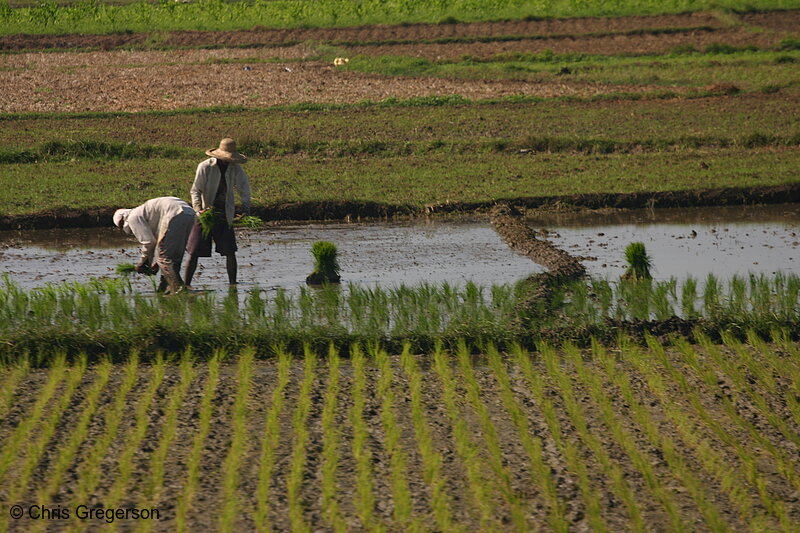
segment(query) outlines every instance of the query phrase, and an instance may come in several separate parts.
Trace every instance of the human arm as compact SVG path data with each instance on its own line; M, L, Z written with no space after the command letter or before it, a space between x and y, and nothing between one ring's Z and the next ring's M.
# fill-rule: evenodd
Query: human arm
M135 271L140 272L141 267L145 265L149 268L152 263L155 256L155 250L157 238L153 233L148 222L141 209L137 208L130 213L126 220L126 224L141 245L140 252L140 259L136 266L140 268Z

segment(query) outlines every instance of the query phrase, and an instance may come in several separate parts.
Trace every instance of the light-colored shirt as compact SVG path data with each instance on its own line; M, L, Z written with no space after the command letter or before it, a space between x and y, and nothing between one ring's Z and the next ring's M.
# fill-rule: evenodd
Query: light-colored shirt
M131 210L125 220L123 229L126 233L134 235L142 245L141 254L151 262L155 259L155 248L157 244L164 236L171 220L176 216L182 214L189 214L195 217L195 211L184 201L176 197L162 197L149 200L143 204Z
M194 182L191 189L192 207L198 212L213 206L214 201L220 181L221 173L217 164L217 159L213 157L200 163L197 168ZM225 214L228 224L232 226L235 213L235 199L234 190L239 193L243 212L248 213L250 209L251 195L249 180L241 165L229 162L225 175L227 184L226 207Z

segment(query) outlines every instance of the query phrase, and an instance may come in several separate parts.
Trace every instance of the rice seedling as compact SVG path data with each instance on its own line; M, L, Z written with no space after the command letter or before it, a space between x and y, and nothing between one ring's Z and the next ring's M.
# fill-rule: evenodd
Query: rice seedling
M628 266L623 276L624 279L645 280L651 279L650 269L652 266L652 261L646 250L644 243L640 242L631 242L626 248L624 254Z
M756 360L743 346L734 346L736 350L741 356L750 372L756 376L759 382L765 385L767 389L776 397L784 400L792 416L794 423L800 426L800 401L797 393L800 389L800 373L798 369L784 363L776 354L773 348L771 347L752 330L747 331L748 344L758 351L760 359ZM784 389L776 382L775 375L785 375L793 386L794 391Z
M322 507L323 517L328 526L338 533L348 530L338 505L336 476L339 458L340 430L336 423L336 417L340 384L340 360L339 353L331 343L328 353L328 381L324 397L322 412L323 446L322 454L323 458L321 487L322 495Z
M272 393L270 406L266 416L264 435L262 441L258 477L258 484L256 494L256 507L253 518L255 526L258 531L271 531L269 520L270 497L270 484L275 464L280 437L280 430L279 417L283 410L285 399L285 391L290 379L290 371L293 358L285 352L281 347L276 347L278 371L278 381Z
M127 275L131 274L135 272L135 267L132 263L125 262L117 264L115 269L118 274Z
M122 379L117 388L111 404L106 408L104 420L104 429L100 436L95 440L78 468L79 473L79 484L72 497L72 503L78 505L89 500L97 487L103 475L102 463L116 438L120 424L125 419L123 415L127 407L128 396L138 380L139 359L138 353L132 352L124 368ZM79 529L80 524L73 524L72 530Z
M66 374L66 358L62 355L57 355L52 361L48 378L38 395L37 400L23 420L6 439L3 443L2 452L0 452L0 482L4 481L9 468L18 455L22 445L30 439L31 432L37 427L47 407L59 388Z
M583 408L576 399L574 387L569 377L561 368L561 359L553 348L546 344L542 344L538 347L544 361L548 376L552 378L556 389L562 399L569 418L582 442L592 451L604 474L610 482L613 491L624 504L628 513L631 529L635 531L645 531L646 527L637 502L632 489L626 480L620 465L612 461L610 456L598 437L588 429L587 418Z
M336 245L330 242L324 241L316 241L312 246L311 251L315 262L313 271L306 279L306 283L315 285L326 283L340 283L340 268L337 257L338 253Z
M381 420L384 436L384 444L390 463L390 470L392 490L392 499L394 504L393 517L395 525L405 530L411 529L411 523L412 503L407 480L406 455L400 442L401 428L394 415L395 399L392 389L392 382L394 374L391 360L385 351L375 346L371 353L380 372L377 385L377 396L382 399L381 404ZM419 530L419 524L415 524L414 530Z
M565 508L558 495L556 484L551 474L549 465L544 461L541 440L532 434L528 420L522 407L514 394L505 364L496 348L490 344L486 350L489 364L501 389L501 399L517 430L517 434L527 454L532 470L531 474L535 486L543 487L543 494L548 510L548 520L552 531L565 532L569 530L569 525L564 516Z
M700 481L692 472L692 466L688 465L684 456L678 451L679 447L669 435L661 431L650 414L638 400L634 394L627 374L619 369L614 359L594 340L592 346L593 360L602 366L608 379L616 386L625 402L637 427L642 430L651 445L660 450L676 480L684 485L704 517L709 528L713 531L728 531L728 526L722 518L719 511L709 498ZM606 389L605 384L594 371L586 370L579 353L575 351L572 357L581 378L592 389L592 394L596 396ZM607 403L607 397L601 401ZM667 502L671 503L671 497Z
M458 405L456 383L448 358L441 346L438 342L434 348L433 359L435 371L441 385L442 398L451 427L451 433L454 446L466 472L469 492L482 529L488 529L494 526L495 520L495 514L486 478L482 470L482 463L479 446L469 437L473 433L467 424Z
M203 237L206 238L210 237L214 226L217 224L217 215L215 210L210 208L200 212L197 216L198 220L200 224Z
M149 508L156 507L160 500L164 484L165 471L164 464L173 443L177 436L177 422L178 412L183 402L187 392L196 375L193 365L191 351L187 349L183 354L179 368L179 381L172 389L167 397L160 434L154 450L150 456L148 476L142 487L142 495L140 501L141 508ZM150 520L142 520L137 525L137 529L141 531L149 531L154 525Z
M495 474L497 484L510 508L512 522L517 531L528 531L528 525L525 516L524 505L519 494L513 488L510 474L504 464L504 456L497 431L487 407L483 400L479 385L475 377L469 351L462 339L458 346L458 362L470 403L479 420L489 458L489 463Z
M408 379L408 386L412 420L416 440L424 469L424 480L427 485L430 495L431 505L437 528L445 533L453 530L450 499L446 491L446 482L442 472L443 457L435 449L428 420L424 410L421 387L423 377L415 360L410 351L410 344L405 342L401 354L401 365Z
M217 350L208 362L207 369L208 374L204 386L198 416L198 429L194 437L187 462L187 469L186 480L178 500L175 518L177 531L184 532L188 530L187 519L191 511L195 494L198 488L199 478L199 471L206 439L210 430L212 417L214 409L213 401L219 380L219 370L220 360L226 357Z
M0 418L4 418L11 404L17 388L24 377L26 376L30 369L29 361L25 358L14 364L9 367L0 368L0 372L6 373L0 386Z
M70 404L83 378L87 362L83 359L72 367L60 397L48 409L48 417L42 424L34 436L27 442L23 454L24 458L19 458L21 463L14 474L14 479L9 483L10 487L4 495L10 501L19 501L29 488L31 477L45 452L62 419L62 415ZM4 512L0 520L0 531L6 531L8 527L7 518Z
M694 318L699 315L695 307L697 300L697 282L692 276L688 276L683 282L681 292L681 312L683 317L689 319Z
M579 489L586 507L587 520L592 529L600 532L609 530L601 512L601 504L599 491L591 483L586 463L579 454L577 445L573 442L563 438L563 433L553 402L545 393L543 382L539 373L534 370L529 354L517 344L513 348L515 363L520 370L535 401L542 411L548 428L557 448L564 458L568 469L577 476Z
M369 432L364 419L364 413L366 404L367 384L365 365L365 357L360 346L356 344L351 347L351 361L353 372L353 380L351 393L353 404L351 412L351 421L353 433L352 450L356 462L357 496L355 504L358 516L365 529L376 531L383 531L384 527L374 515L375 502L372 466L372 453L368 446Z
M247 216L238 217L234 219L234 226L246 229L250 229L254 230L259 229L263 226L263 221L259 216Z
M312 389L315 379L316 355L307 343L304 347L304 374L292 419L292 427L294 434L294 445L292 451L289 475L287 483L287 494L290 519L293 531L310 531L310 526L306 520L301 494L307 455L307 445L309 438L307 423L311 409L311 397Z
M646 381L648 389L654 394L665 414L678 433L682 442L693 451L708 476L717 480L721 487L744 520L758 530L768 530L770 526L765 513L756 510L756 505L748 492L748 488L755 490L759 486L763 486L764 482L757 468L755 459L743 448L734 449L737 453L738 463L732 464L721 449L720 443L702 435L708 427L703 418L708 416L700 403L688 398L693 410L700 406L702 410L698 413L703 423L695 423L694 418L675 401L675 396L668 388L668 384L656 369L660 366L635 345L623 340L622 348L625 358ZM782 506L778 507L765 507L771 512L785 525L788 518ZM746 473L745 484L741 477L742 472Z
M239 473L243 459L247 452L249 444L246 425L247 417L247 404L251 386L252 376L252 366L254 355L254 350L246 349L239 354L236 377L238 385L233 405L231 410L232 426L232 439L223 466L224 476L222 489L223 495L222 506L219 518L219 528L223 531L230 531L236 528L236 521L240 511L240 497L238 493Z
M123 499L135 467L134 458L144 439L150 422L149 416L152 403L165 375L164 361L159 356L151 367L151 373L145 392L138 398L134 416L134 424L125 439L125 444L119 456L117 466L118 474L104 501L105 505L111 508L116 508ZM112 531L116 530L118 523L108 524L108 529Z

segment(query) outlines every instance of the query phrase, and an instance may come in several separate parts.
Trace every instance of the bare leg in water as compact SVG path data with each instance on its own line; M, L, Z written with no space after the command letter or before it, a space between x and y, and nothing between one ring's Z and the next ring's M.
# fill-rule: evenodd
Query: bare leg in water
M185 283L187 285L191 285L192 280L196 270L198 261L198 257L194 255L190 255L187 264L184 277Z
M229 280L229 284L237 284L238 263L235 254L230 254L226 256L226 267ZM192 280L196 270L199 257L190 255L188 260L184 277L186 285L191 285Z

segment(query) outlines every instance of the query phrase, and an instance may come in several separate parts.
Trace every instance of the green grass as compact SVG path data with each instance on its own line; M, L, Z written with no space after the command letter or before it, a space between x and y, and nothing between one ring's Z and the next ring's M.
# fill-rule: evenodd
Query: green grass
M598 4L568 0L524 2L520 0L447 0L425 4L404 0L390 3L377 0L349 1L345 0L256 2L252 3L211 1L186 4L167 2L146 4L142 2L126 5L109 5L97 2L83 2L61 7L52 0L43 0L34 7L2 10L0 16L4 21L2 34L27 33L106 33L126 31L206 30L248 29L254 26L278 28L343 26L424 22L474 21L523 18L528 17L611 16L671 13L704 10L712 7L742 10L788 8L796 5L789 0L727 0L711 2L704 0L639 0Z

